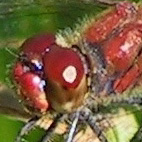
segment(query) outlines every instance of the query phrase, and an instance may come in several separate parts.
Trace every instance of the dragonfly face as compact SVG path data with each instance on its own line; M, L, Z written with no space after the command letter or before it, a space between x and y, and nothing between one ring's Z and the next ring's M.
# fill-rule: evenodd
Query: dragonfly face
M38 109L42 112L46 112L48 109L48 100L51 105L55 110L62 111L71 111L81 105L83 102L84 97L87 92L87 76L86 78L87 73L85 73L85 68L83 64L84 57L75 50L59 47L55 42L55 38L48 34L40 35L32 38L25 41L21 48L22 52L20 59L14 68L14 77L20 88L20 93L24 99L28 101L31 106Z
M112 103L129 103L129 95L125 94L126 98L116 93L122 93L136 85L140 84L140 80L138 79L141 75L142 70L141 63L141 46L142 40L141 7L135 6L128 2L123 2L118 4L102 17L96 21L92 18L90 23L88 23L82 31L82 34L75 34L76 31L71 33L75 36L75 40L70 38L70 35L66 34L67 32L60 33L55 36L47 33L38 35L26 40L22 45L20 55L13 69L13 74L19 91L24 103L28 108L30 110L38 112L40 117L44 116L50 112L50 110L54 110L57 114L54 119L63 120L65 115L69 112L71 120L73 119L72 127L67 142L72 141L75 130L74 124L76 126L78 120L83 120L91 127L93 131L97 133L101 141L107 141L103 134L98 134L100 130L99 126L95 127L97 122L104 117L92 114L97 107L103 107ZM17 139L18 142L27 130L23 129ZM51 132L57 126L51 123ZM50 140L50 137L44 137L43 142ZM27 124L33 124L38 120L32 120ZM137 94L132 95L133 98L138 98ZM131 99L134 104L136 99Z

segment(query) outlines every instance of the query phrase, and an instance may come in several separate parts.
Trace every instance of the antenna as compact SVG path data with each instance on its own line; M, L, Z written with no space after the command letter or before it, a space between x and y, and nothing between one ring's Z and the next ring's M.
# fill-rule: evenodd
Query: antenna
M19 56L8 48L6 46L5 50L12 55L13 55L13 56L18 58Z

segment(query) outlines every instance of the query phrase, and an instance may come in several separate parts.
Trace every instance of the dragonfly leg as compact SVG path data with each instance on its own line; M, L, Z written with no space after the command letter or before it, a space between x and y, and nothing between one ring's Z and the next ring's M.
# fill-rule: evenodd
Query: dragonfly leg
M21 142L21 140L23 136L28 134L28 132L29 132L35 127L36 123L40 118L39 119L36 115L35 117L29 120L27 124L26 122L26 124L21 130L19 134L16 139L16 142Z
M51 135L52 135L54 131L57 126L58 123L57 122L62 120L63 116L62 114L58 114L54 119L53 123L52 123L48 129L47 128L46 133L39 142L47 142L52 141L51 138L52 140Z
M76 133L77 125L79 120L80 112L78 111L75 113L73 114L75 114L73 118L72 124L71 125L71 129L70 127L69 132L67 135L67 132L65 136L67 137L65 138L66 140L64 141L68 142L72 142L75 134Z
M102 131L101 129L97 124L97 122L101 119L102 121L103 117L102 119L101 115L97 115L93 114L90 110L86 108L87 109L83 109L81 112L82 116L83 117L81 118L85 120L88 125L89 123L89 125L94 132L94 134L95 132L97 136L101 142L107 142L107 140L103 133L103 129Z

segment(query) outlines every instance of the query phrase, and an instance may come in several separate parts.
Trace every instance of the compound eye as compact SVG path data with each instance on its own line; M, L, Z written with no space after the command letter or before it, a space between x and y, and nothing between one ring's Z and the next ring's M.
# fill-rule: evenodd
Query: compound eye
M21 48L22 52L21 53L20 60L23 64L25 66L28 68L29 68L29 70L33 72L38 72L39 74L42 70L43 72L43 66L42 59L46 50L50 48L51 45L55 42L55 38L54 35L46 33L45 34L37 35L32 37L28 39L22 44Z
M45 55L43 59L44 69L45 76L49 79L56 82L57 83L64 87L68 89L71 88L75 88L78 86L82 79L84 74L84 67L81 59L79 55L74 51L72 49L62 48L56 45L55 45L50 48L50 49Z
M46 50L48 48L55 42L55 38L54 35L46 33L45 34L37 35L32 37L28 39L22 44L21 49L24 53L25 54L29 56L31 55L29 54L35 54L41 56L43 56L43 54Z

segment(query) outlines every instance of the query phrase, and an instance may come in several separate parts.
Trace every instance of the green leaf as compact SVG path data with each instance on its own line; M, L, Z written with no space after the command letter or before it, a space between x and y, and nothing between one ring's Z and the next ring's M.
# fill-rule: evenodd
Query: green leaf
M113 114L112 119L107 120L109 121L111 126L113 126L114 127L109 127L106 133L106 135L108 139L108 141L113 142L130 142L130 141L138 130L139 130L140 126L142 126L142 115L141 108L128 105L124 105L123 108L121 104L120 106L117 106L118 111L117 114ZM113 109L116 109L116 107L115 105ZM112 105L111 107L113 107Z

